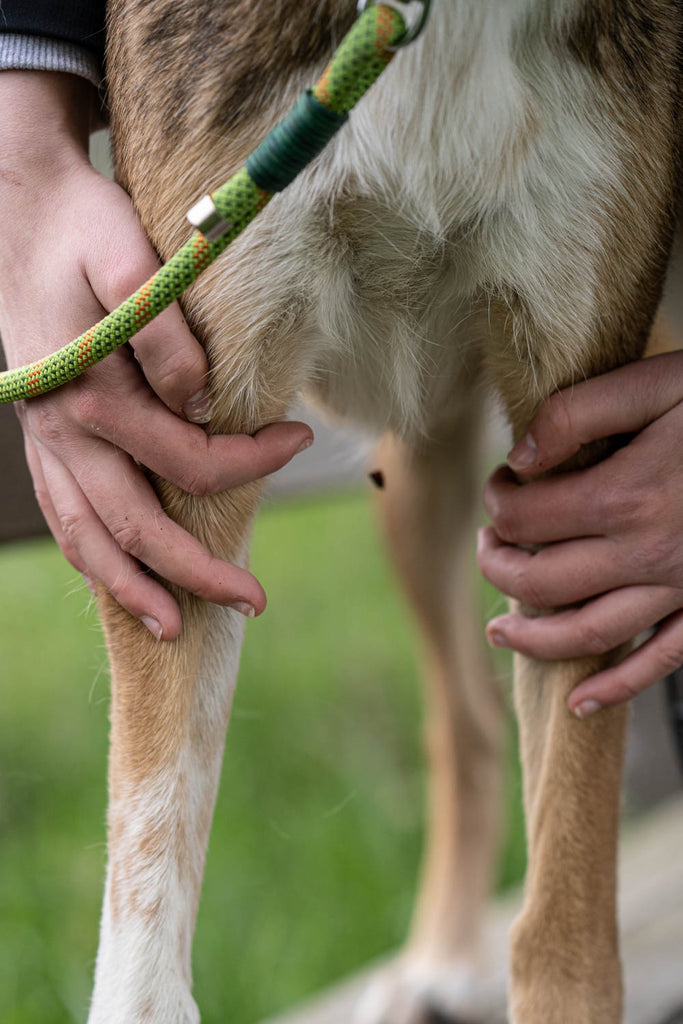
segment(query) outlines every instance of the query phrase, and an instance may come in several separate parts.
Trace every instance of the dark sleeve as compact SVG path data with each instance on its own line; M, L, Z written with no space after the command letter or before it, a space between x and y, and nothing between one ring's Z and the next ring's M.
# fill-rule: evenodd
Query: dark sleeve
M104 55L105 35L105 14L106 0L0 0L0 32L13 32L52 38L72 43L87 49L102 63Z

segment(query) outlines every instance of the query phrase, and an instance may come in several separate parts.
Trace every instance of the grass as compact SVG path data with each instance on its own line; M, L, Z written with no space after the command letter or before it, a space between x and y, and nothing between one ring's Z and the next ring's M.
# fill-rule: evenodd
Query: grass
M374 535L370 505L360 494L266 509L257 523L252 562L271 599L266 616L249 625L209 855L195 947L195 989L205 1024L247 1024L286 1006L400 943L408 923L421 844L423 771L420 743L420 706L413 633ZM40 541L6 547L0 554L0 656L2 660L0 734L0 1024L68 1024L85 1021L95 952L104 863L108 679L102 640L85 592L50 541ZM507 886L522 876L524 855L515 755L511 749L509 826L498 885Z

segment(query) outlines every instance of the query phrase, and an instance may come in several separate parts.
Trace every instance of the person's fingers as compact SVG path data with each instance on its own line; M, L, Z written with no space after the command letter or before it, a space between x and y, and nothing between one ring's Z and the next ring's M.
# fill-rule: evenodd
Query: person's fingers
M142 473L124 453L114 448L107 442L89 441L75 456L72 468L76 480L107 529L122 550L169 581L205 600L222 605L230 605L250 616L262 613L266 600L262 587L251 573L212 556L204 546L165 514L151 486Z
M598 673L583 682L571 692L568 702L570 708L579 718L584 718L606 707L627 701L666 676L683 664L683 611L677 611L666 619L652 637L635 651L626 657L622 663Z
M37 447L27 431L24 437L25 454L32 479L36 498L48 526L64 556L74 568L85 576L87 572L87 567L80 555L67 538L62 529L58 514L55 509L43 470L40 455Z
M70 549L77 552L78 562L87 568L88 575L99 579L120 605L133 616L143 622L158 639L172 640L179 634L181 626L180 612L177 604L171 595L163 586L148 575L135 559L121 549L95 512L77 482L63 464L45 448L41 453L44 476L58 521L56 536L64 537Z
M176 301L136 335L130 342L146 378L153 390L172 411L198 423L208 422L212 406L207 389L208 363L205 352L186 324L180 308ZM120 190L110 196L109 217L113 210L117 216L117 232L108 236L108 245L90 256L85 268L89 283L102 306L109 312L134 293L159 269L160 264L127 196Z
M606 591L630 584L653 582L646 578L634 579L635 570L624 555L615 549L615 542L605 538L582 538L576 541L557 542L534 553L503 542L490 526L478 531L477 560L482 575L502 592L532 608L545 609L556 608L586 600Z
M611 591L588 602L580 608L563 610L546 616L529 617L519 613L512 613L495 618L486 626L486 636L493 647L511 648L524 655L544 660L566 659L603 654L630 640L668 615L683 603L683 593L672 588L660 586L633 586Z
M176 416L146 387L122 389L98 387L81 396L75 411L80 426L87 432L96 431L97 436L111 442L131 455L136 461L189 493L205 495L232 488L264 477L284 466L292 457L312 444L314 435L307 425L299 422L284 422L266 426L253 435L209 435L197 425L188 423ZM64 440L58 437L57 445Z
M628 499L627 484L619 481L606 463L575 473L566 473L521 485L507 465L499 466L486 481L483 494L485 508L499 536L510 544L543 544L580 537L596 536L616 530L630 512L633 501Z
M533 475L561 464L578 451L581 446L599 439L623 433L635 433L665 413L683 398L682 372L683 354L676 352L662 355L628 365L555 393L540 408L526 434L508 453L508 463L514 470Z

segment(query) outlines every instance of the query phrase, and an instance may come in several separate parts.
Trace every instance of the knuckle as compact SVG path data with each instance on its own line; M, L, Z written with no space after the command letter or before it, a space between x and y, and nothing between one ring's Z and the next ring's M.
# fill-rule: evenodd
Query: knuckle
M677 547L673 537L659 533L655 533L643 538L641 543L634 545L631 555L631 562L635 570L646 579L654 578L661 579L662 570L666 571L671 565L674 559Z
M28 421L31 433L48 447L53 447L55 443L63 439L65 422L51 403L39 403L31 412Z
M485 509L491 518L493 517L493 512L495 507L493 490L493 486L490 477L484 483L482 498Z
M509 501L505 501L499 493L497 485L489 479L485 484L483 497L485 508L499 537L504 540L512 540L511 533L513 528L512 515Z
M211 472L205 467L199 467L194 469L191 475L186 479L182 485L184 490L191 495L199 497L205 497L211 494L214 489L214 481Z
M217 471L208 446L208 438L202 431L191 449L190 468L182 470L177 481L178 486L193 496L204 497L215 492L217 481Z
M138 523L132 521L126 517L125 519L114 524L110 529L111 535L121 549L135 557L139 557L143 549L143 536L142 531Z
M137 617L141 610L142 604L138 597L137 591L133 581L127 573L123 572L118 574L116 578L112 580L110 584L105 584L107 590L116 601L120 605L133 615Z
M500 538L507 543L515 543L519 538L519 527L515 516L512 510L507 503L505 505L500 504L493 519L496 530Z
M70 399L70 413L72 420L82 427L98 429L102 421L103 404L101 395L88 388L75 389Z
M656 489L648 488L643 486L636 489L633 498L632 519L641 530L646 526L651 530L650 537L655 544L657 548L665 546L666 538L660 531L664 530L671 521L671 511L673 506L661 487Z
M494 523L500 507L500 500L497 492L497 488L495 483L490 476L484 484L483 493L483 504L490 518Z
M679 668L683 663L683 652L680 646L669 642L660 644L657 654L658 654L657 661L659 669L659 674L663 676L667 675Z
M533 608L543 608L547 606L547 601L543 592L543 587L529 573L525 565L516 570L514 581L515 589L513 595L523 602L523 604Z
M201 600L209 602L216 602L218 599L218 592L207 583L194 578L186 589Z
M184 350L177 350L168 355L160 365L155 374L155 385L162 392L177 394L188 392L188 384L197 374L200 369L199 362L191 353Z
M219 593L220 589L220 582L213 571L211 555L207 553L194 562L186 578L183 582L184 587L191 593L203 600L214 601Z
M47 488L41 484L37 484L34 480L33 486L35 497L39 506L43 512L51 508L51 497Z
M136 258L127 257L124 255L117 259L115 267L111 271L111 282L112 292L117 298L120 303L140 288L150 276L148 268Z
M605 490L602 499L603 509L606 516L619 526L630 528L636 527L641 522L650 518L649 505L649 496L641 490L637 483L632 480L625 480L621 479Z
M541 407L536 418L536 428L538 433L553 435L560 433L572 440L575 439L566 396L560 392L553 392Z
M488 551L479 549L476 553L476 562L479 570L486 579L489 579L490 567L490 555Z
M64 512L59 515L59 523L66 543L71 548L77 549L81 525L81 520L78 514L74 512Z
M579 637L583 650L589 655L600 655L608 652L616 645L612 640L593 624L589 622L584 622L581 627Z
M507 585L500 568L497 559L489 553L477 553L477 559L478 567L481 574L487 581L503 593L505 593L510 589Z
M612 698L613 703L624 703L636 697L641 692L637 689L626 675L621 675L615 680Z

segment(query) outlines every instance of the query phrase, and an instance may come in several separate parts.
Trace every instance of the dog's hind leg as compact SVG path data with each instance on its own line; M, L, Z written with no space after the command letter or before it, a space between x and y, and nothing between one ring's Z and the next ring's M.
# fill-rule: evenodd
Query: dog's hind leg
M386 484L380 495L380 511L393 559L419 624L423 640L427 701L425 729L429 766L427 837L420 890L410 937L402 954L374 980L359 1009L359 1019L377 1024L423 1024L438 1019L469 1022L484 1019L477 983L482 912L491 883L499 829L501 780L502 700L483 648L481 612L474 597L473 535L479 500L478 471L479 393L473 394L470 408L438 440L412 447L392 437L384 438L377 456Z

